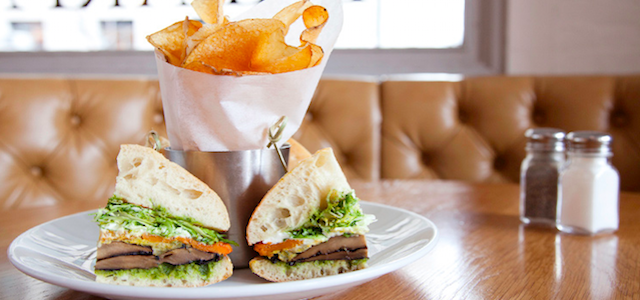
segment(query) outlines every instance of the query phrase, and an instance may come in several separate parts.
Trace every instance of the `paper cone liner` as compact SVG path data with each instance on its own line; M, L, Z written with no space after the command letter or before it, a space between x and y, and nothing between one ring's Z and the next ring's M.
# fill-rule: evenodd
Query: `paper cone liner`
M325 6L329 13L329 18L316 43L325 51L321 64L315 67L298 71L278 74L234 76L206 74L174 66L166 62L164 55L156 49L156 60L166 125L169 140L173 149L188 151L235 151L261 149L269 143L268 128L274 124L284 115L289 119L281 139L281 143L290 138L298 129L302 122L328 59L342 27L343 16L341 0L315 0L313 4ZM287 0L268 0L262 2L247 12L238 17L238 20L249 18L270 18L280 10L295 1ZM294 26L303 26L299 19L290 29L287 39L290 45L299 46L294 42L289 42L291 34L295 42L299 37L299 31Z

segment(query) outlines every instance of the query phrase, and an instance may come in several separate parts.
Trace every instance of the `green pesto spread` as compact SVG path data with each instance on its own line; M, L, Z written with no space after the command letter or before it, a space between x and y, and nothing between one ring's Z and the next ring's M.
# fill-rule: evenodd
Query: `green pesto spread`
M108 277L113 276L122 277L126 277L128 276L142 279L155 280L159 280L173 278L178 278L186 280L192 280L201 279L208 280L216 275L215 268L215 264L219 262L214 261L204 264L199 264L195 262L182 265L173 265L166 263L161 264L157 267L149 269L134 269L112 270L95 270L95 274L98 275Z

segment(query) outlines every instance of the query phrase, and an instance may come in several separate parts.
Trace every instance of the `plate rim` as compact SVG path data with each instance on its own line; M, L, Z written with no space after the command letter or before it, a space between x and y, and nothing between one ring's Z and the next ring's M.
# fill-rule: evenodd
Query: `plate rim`
M294 293L309 292L321 289L336 287L369 281L399 269L421 258L433 250L439 239L439 231L436 225L429 218L405 209L384 204L360 200L364 211L368 205L382 209L390 209L412 217L426 223L428 226L423 229L433 229L433 234L427 242L422 247L407 255L379 265L371 266L362 270L324 277L290 282L263 282L266 288L254 289L248 289L242 285L218 287L211 285L198 288L117 286L114 290L114 285L72 278L51 276L50 274L22 264L16 256L15 251L20 241L26 239L35 231L52 223L88 215L97 211L98 209L88 210L57 218L37 225L25 231L12 241L7 250L7 255L12 265L24 274L44 282L73 290L95 295L108 295L117 297L146 298L155 296L149 294L149 289L157 289L164 294L163 298L167 297L174 298L178 296L182 299L202 299L201 291L207 291L212 288L218 290L214 295L210 293L205 296L209 299L229 299L262 296L284 295ZM57 260L55 256L43 254Z

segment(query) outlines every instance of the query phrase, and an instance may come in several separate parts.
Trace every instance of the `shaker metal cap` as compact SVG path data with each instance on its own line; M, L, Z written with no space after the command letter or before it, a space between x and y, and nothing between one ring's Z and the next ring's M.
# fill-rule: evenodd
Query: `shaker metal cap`
M611 154L610 145L613 141L612 137L608 134L603 132L593 131L576 131L570 133L567 135L568 147L570 151L575 152L588 153Z
M555 128L530 128L525 132L525 136L527 139L527 150L553 151L557 151L559 152L564 150L564 143L565 133L563 130Z

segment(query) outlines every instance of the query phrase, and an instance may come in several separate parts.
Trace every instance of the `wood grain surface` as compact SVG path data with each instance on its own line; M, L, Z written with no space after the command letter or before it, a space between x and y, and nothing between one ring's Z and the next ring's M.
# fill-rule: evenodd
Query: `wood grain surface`
M438 227L440 238L434 250L421 259L405 267L354 288L316 298L323 299L484 299L640 299L640 194L622 193L620 198L620 228L616 233L594 237L563 234L550 227L534 227L522 225L518 217L518 184L474 184L446 181L382 181L373 183L356 182L352 184L361 199L394 206L412 211L431 219ZM96 297L48 284L25 275L12 266L7 257L6 251L12 240L27 229L47 221L70 214L100 207L104 203L77 203L72 205L35 208L0 212L0 299L99 299Z

